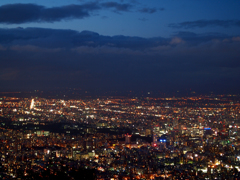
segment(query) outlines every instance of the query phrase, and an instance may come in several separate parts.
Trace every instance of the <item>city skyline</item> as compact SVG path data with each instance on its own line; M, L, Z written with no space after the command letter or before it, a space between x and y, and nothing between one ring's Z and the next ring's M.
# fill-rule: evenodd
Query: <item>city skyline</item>
M130 1L86 1L82 0L60 1L33 1L26 0L22 1L14 0L10 2L5 0L0 3L0 64L0 91L22 91L43 90L53 90L64 88L80 88L87 91L159 91L164 93L169 92L173 93L195 91L199 93L238 93L240 89L239 83L240 75L239 61L240 55L240 22L239 1L220 1L216 2L202 1L147 1L136 0Z

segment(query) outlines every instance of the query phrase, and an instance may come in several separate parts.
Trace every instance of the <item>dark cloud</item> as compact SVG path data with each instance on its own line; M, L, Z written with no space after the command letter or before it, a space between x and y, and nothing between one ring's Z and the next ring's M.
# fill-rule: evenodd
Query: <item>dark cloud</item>
M72 6L58 7L54 8L50 8L44 9L44 10L41 15L39 19L43 22L50 22L61 21L63 19L79 18L80 19L89 16L89 15L88 11L84 10L81 6L75 5L70 5Z
M101 3L102 6L106 8L114 8L114 10L119 11L127 11L125 12L131 11L129 10L133 7L132 6L131 4L126 4L128 3L123 4L115 2L104 2L106 3Z
M179 23L175 23L169 24L169 27L174 28L186 28L184 29L193 28L202 28L211 26L215 26L226 27L224 28L235 26L240 27L240 20L199 20L195 21L188 21Z
M172 91L190 88L197 90L234 90L239 91L240 77L240 36L230 36L219 34L199 34L188 32L181 32L177 33L170 38L147 38L120 36L104 36L93 32L87 31L79 32L71 30L64 30L33 28L16 28L14 29L0 29L0 90L7 89L37 89L61 87L78 87L86 89L96 89L101 88L105 90L151 90Z
M78 46L89 46L93 47L102 46L109 46L119 48L129 48L138 50L147 48L148 47L152 47L158 45L162 45L168 42L162 38L152 39L147 39L138 37L116 36L101 36L97 33L86 31L79 32L71 30L58 30L54 29L32 28L25 28L27 29L19 28L15 28L13 29L0 29L0 44L15 45L15 44L22 45L32 45L41 47L54 48L60 48L64 47L66 48L70 48Z
M89 12L93 11L94 10L100 9L100 7L95 3L85 3L87 4L79 5L71 5L58 7L48 8L34 4L12 4L4 5L0 7L0 23L11 24L17 24L29 22L50 22L59 21L63 19L80 18L80 19L89 16Z
M76 5L76 4L58 7L52 7L50 8L34 4L9 4L0 6L0 23L7 24L18 24L32 22L54 22L63 20L76 19L80 19L85 18L91 16L92 11L107 9L112 9L117 12L129 12L135 7L130 3L107 2L91 2L89 3L85 3L81 5ZM154 13L158 9L152 8L144 8L139 11L145 13Z
M139 12L146 13L150 13L151 14L156 12L158 10L155 8L143 8L139 10Z
M8 24L15 23L15 24L28 22L39 21L41 16L41 11L45 9L43 8L45 7L33 4L7 4L9 5L4 5L0 7L0 23L4 23Z
M164 8L143 8L138 11L142 13L147 13L152 14L158 11L159 9L159 11L163 11L166 9Z

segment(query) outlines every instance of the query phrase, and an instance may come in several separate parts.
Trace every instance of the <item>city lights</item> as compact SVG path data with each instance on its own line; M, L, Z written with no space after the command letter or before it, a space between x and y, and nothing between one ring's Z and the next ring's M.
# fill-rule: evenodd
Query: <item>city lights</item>
M238 121L240 110L238 101L222 99L202 96L201 98L175 98L170 101L165 98L151 98L138 100L130 98L123 98L75 100L50 99L44 98L20 98L16 99L4 97L0 106L0 116L7 119L1 119L0 125L1 149L0 160L6 176L17 177L21 176L15 170L20 165L27 170L23 177L28 177L29 168L39 171L46 171L50 168L57 175L57 171L71 172L70 162L78 168L95 169L95 174L100 178L114 178L123 177L129 179L131 174L137 179L152 179L160 177L178 177L182 174L176 169L183 169L189 176L193 172L198 175L202 173L202 177L207 177L209 173L216 177L222 172L221 167L225 167L229 173L234 166L240 165L240 159L238 138L240 125ZM208 106L203 102L210 99L217 101ZM238 169L236 169L234 177L238 175ZM191 106L194 101L198 106ZM56 165L56 169L51 168ZM30 162L31 166L26 163Z

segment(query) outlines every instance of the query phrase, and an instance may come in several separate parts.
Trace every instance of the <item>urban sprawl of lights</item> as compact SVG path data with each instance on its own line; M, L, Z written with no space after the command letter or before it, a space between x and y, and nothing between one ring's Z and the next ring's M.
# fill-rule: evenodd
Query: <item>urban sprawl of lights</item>
M0 178L43 179L61 176L69 179L74 178L77 173L88 174L88 178L99 179L180 179L219 179L240 178L240 124L239 119L240 111L239 96L227 95L223 96L203 96L174 98L136 98L116 97L81 100L77 99L50 99L36 97L32 98L0 97L0 141L1 145L0 158Z

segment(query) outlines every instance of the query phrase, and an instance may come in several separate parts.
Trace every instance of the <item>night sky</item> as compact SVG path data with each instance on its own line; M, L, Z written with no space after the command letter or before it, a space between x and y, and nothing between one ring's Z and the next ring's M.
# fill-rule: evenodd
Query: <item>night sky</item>
M52 90L62 88L78 88L98 91L138 91L185 92L191 89L199 93L207 93L212 91L218 93L239 93L240 87L240 0L234 0L127 0L100 0L96 1L74 0L34 0L0 0L0 91Z

